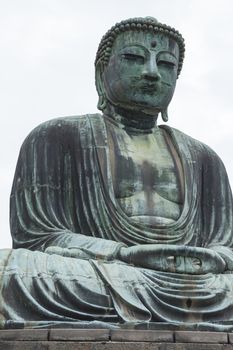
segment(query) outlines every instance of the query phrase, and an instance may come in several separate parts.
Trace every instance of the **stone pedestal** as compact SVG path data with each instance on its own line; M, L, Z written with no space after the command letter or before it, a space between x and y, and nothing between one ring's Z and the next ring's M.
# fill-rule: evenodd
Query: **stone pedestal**
M233 333L217 332L165 331L137 330L117 330L95 329L26 329L22 330L4 330L0 331L0 350L92 350L182 350L223 350L233 349Z

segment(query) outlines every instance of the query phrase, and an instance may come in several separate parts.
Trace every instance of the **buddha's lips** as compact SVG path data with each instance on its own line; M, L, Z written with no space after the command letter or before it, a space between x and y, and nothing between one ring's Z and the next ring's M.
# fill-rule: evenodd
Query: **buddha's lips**
M158 85L153 83L144 83L140 85L140 89L144 91L155 92L158 90Z

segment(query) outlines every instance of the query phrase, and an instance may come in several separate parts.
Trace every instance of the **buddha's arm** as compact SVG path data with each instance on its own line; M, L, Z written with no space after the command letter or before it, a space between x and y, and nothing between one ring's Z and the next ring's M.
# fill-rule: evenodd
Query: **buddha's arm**
M224 271L226 265L224 260L218 253L211 249L195 247L160 244L157 245L153 244L151 245L141 245L125 248L121 248L119 255L120 259L128 263L138 266L151 269L169 272L197 274L203 274L211 272L214 273L220 273Z
M215 245L211 247L211 251L212 250L216 252L222 257L225 262L226 266L225 270L228 271L233 271L233 250L231 248L223 246L217 245Z
M233 208L232 193L226 170L223 163L216 153L207 146L205 146L200 153L201 155L201 167L200 165L202 184L200 193L201 195L200 200L200 204L202 212L202 229L201 233L202 245L212 251L216 252L225 261L225 270L233 271Z
M89 214L98 215L98 209L91 211L93 206L86 190L85 182L91 169L83 165L83 151L80 145L79 135L80 127L78 120L60 119L43 124L34 130L26 139L21 149L17 165L11 196L11 229L14 248L26 248L32 250L51 251L54 247L64 249L63 253L67 253L67 249L78 249L79 255L87 256L114 257L123 244L110 239L101 239L101 233L97 232L98 228Z
M68 257L90 259L88 258L99 259L103 259L112 260L118 258L119 252L121 248L126 247L126 245L120 242L113 241L100 238L92 237L81 234L64 232L60 235L50 240L50 242L44 245L43 250L47 253L52 254L56 254Z

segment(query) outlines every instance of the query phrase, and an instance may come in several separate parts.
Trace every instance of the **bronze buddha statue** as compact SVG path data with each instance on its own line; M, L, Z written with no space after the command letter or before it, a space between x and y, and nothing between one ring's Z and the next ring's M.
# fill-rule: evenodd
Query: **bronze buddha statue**
M233 320L233 253L232 196L225 168L218 156L207 146L180 131L165 125L156 125L160 112L164 121L168 120L167 108L172 98L184 58L184 40L179 32L151 17L125 20L112 27L101 40L96 58L96 85L99 96L98 107L103 114L76 116L54 119L40 125L29 134L21 148L11 195L11 229L14 249L2 250L0 254L2 263L1 302L2 327L62 325L77 326L103 322L104 327L118 326L130 323L134 324L167 325L187 327L193 329L197 326L209 329L231 329Z

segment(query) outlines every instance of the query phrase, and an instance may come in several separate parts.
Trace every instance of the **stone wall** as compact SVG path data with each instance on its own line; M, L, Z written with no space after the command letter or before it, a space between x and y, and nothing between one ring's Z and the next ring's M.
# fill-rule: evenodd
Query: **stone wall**
M233 349L233 333L216 332L164 331L138 330L128 330L82 329L26 329L22 330L4 330L0 331L0 350L92 350L174 350L223 350Z

